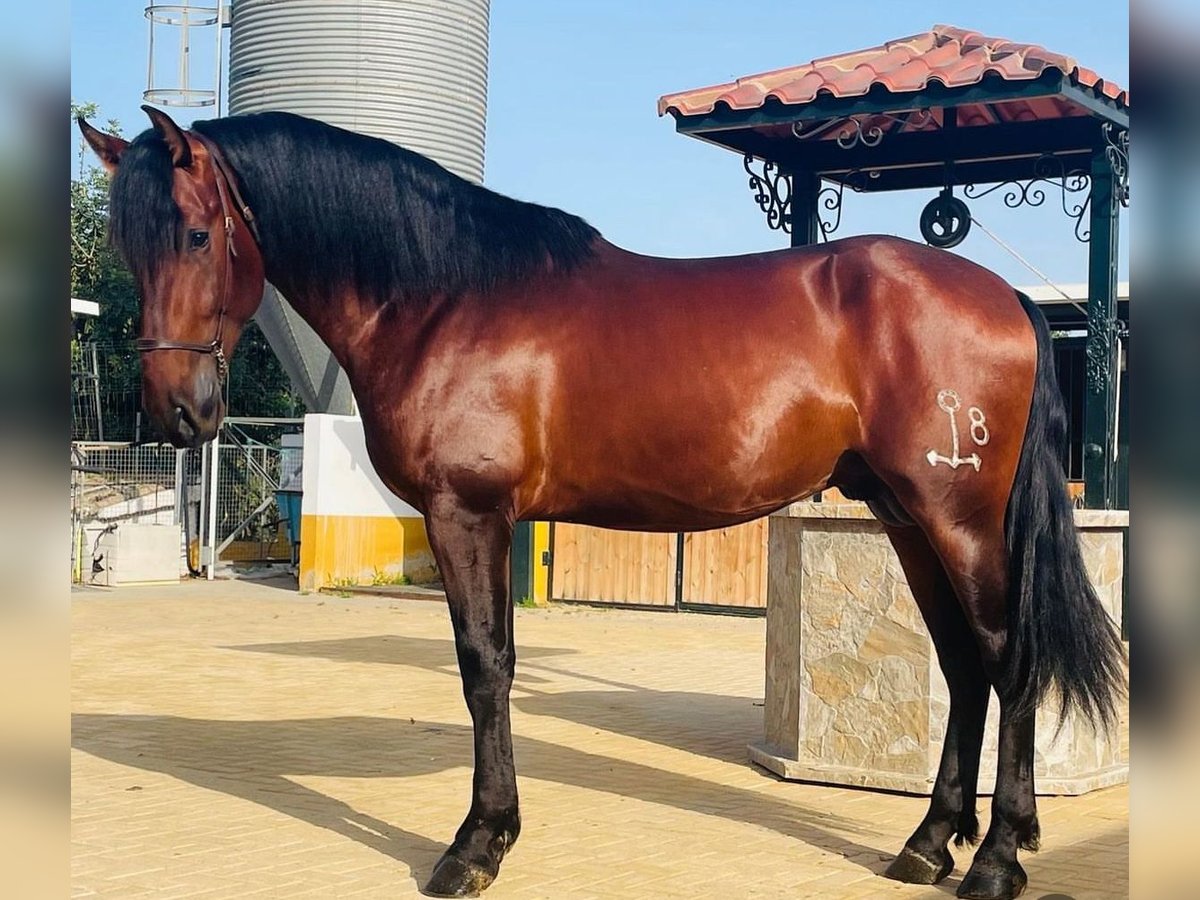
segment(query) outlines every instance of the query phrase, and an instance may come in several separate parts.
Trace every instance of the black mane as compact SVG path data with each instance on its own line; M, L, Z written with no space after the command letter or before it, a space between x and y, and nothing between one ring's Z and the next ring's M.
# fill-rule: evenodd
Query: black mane
M258 220L268 277L281 287L296 285L328 294L347 288L376 303L415 301L437 294L481 292L549 267L565 272L589 258L599 233L582 219L559 210L511 199L460 178L425 157L387 142L286 113L273 112L195 122L192 128L218 144L237 176L244 196ZM113 183L112 236L127 261L152 268L177 246L180 214L170 196L170 162L165 145L152 130L138 137L124 154Z

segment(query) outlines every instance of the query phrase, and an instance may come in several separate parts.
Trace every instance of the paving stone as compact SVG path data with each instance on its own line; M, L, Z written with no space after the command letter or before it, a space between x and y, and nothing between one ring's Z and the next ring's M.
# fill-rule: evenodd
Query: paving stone
M228 582L76 593L73 603L73 896L113 898L415 898L469 804L472 746L447 616L440 603L372 597L304 597L271 583ZM512 717L525 829L488 898L599 898L928 898L949 896L970 863L970 853L956 850L957 872L937 889L900 885L878 877L925 811L925 799L783 782L749 765L745 747L762 735L763 621L695 615L554 608L516 611L518 667ZM1121 786L1080 798L1042 798L1043 850L1023 857L1036 897L1057 891L1080 900L1128 895L1128 789Z

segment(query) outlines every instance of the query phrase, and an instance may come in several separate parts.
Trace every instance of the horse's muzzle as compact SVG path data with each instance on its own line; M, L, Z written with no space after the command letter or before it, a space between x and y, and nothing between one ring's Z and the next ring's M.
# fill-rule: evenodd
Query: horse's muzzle
M223 415L223 411L219 388L214 380L208 379L199 379L198 387L205 391L203 398L199 400L175 394L170 395L168 408L158 424L165 439L178 448L196 448L213 439L217 434Z
M177 406L174 410L174 420L166 430L166 438L177 448L196 448L210 440L215 436L217 430L216 425L196 418L187 407Z

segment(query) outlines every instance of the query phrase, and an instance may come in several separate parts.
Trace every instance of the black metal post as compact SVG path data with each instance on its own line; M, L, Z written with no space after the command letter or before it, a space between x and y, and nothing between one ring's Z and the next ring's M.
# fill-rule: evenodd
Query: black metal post
M676 560L674 580L674 605L677 612L683 609L685 540L685 533L676 533Z
M1084 501L1087 508L1110 509L1115 499L1116 382L1119 376L1117 357L1117 250L1120 203L1112 160L1102 144L1093 151L1091 173L1090 233L1088 279L1088 334L1086 347L1087 377L1084 423Z
M818 243L820 232L818 213L818 195L821 188L821 179L816 173L805 171L795 171L790 174L792 185L790 209L791 227L790 243L793 248Z
M821 187L821 177L810 171L793 171L790 175L792 184L791 201L791 225L790 246L795 247L814 245L820 240L820 223L818 213L818 198ZM812 498L816 503L821 501L821 493L817 492Z

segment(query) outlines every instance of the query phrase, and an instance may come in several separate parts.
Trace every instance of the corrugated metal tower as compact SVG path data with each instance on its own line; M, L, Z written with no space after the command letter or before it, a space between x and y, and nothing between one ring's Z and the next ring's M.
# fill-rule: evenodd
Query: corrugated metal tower
M478 183L483 177L487 84L489 0L235 0L232 5L228 113L241 114L271 110L290 111L391 141L430 157L458 175ZM350 413L354 404L345 375L319 337L269 286L257 320L310 412Z

